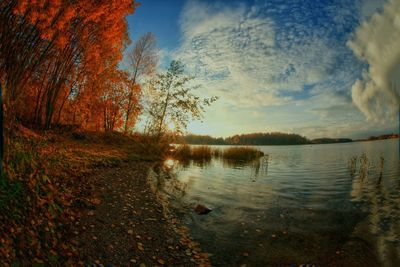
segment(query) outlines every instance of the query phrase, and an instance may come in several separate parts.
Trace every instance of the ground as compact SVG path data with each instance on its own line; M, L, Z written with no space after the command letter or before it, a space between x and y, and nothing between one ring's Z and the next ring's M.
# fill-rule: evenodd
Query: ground
M139 162L135 163L125 163L118 167L105 170L94 175L97 204L94 208L89 210L83 218L75 224L74 231L76 238L74 238L81 256L81 263L111 264L115 266L137 265L144 266L166 265L181 266L196 266L195 260L191 258L192 254L189 250L187 256L187 246L180 243L178 234L171 226L168 218L164 212L163 206L157 200L147 181L147 171L152 163Z
M167 209L165 204L152 189L148 180L148 172L153 165L160 164L161 157L155 155L152 144L137 136L127 136L119 133L59 132L35 132L21 126L7 143L6 176L1 184L2 195L0 209L0 266L77 266L81 265L110 266L209 266L208 254L202 252L198 244L192 241L187 231ZM12 193L9 188L18 188Z

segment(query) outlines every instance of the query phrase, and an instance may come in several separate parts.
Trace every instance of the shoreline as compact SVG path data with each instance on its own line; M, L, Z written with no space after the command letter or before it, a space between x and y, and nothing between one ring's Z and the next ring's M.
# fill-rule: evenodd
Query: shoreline
M80 266L91 264L110 266L210 266L207 253L202 253L197 245L192 241L187 232L172 215L167 212L148 182L148 171L158 160L149 150L146 140L113 132L109 133L77 132L48 133L36 132L20 126L9 141L9 157L5 162L7 171L15 176L6 177L4 181L12 189L14 184L18 185L18 191L1 203L0 265L5 266L55 265ZM36 183L46 193L45 198L38 194ZM19 157L25 159L19 163L14 159Z
M91 264L98 264L117 266L124 266L128 264L135 266L161 266L165 265L182 266L210 266L207 254L201 253L199 248L191 239L186 231L166 208L155 191L151 189L147 174L153 164L146 162L129 162L94 175L95 183L96 199L101 199L101 203L92 210L88 210L79 223L73 230L77 237L72 241L77 243L79 259L78 265Z

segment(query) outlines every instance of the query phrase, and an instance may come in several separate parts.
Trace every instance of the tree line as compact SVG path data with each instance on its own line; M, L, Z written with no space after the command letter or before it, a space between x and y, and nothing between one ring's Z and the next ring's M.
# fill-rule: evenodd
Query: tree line
M311 140L307 138L297 134L292 134L277 132L273 132L271 133L254 133L248 134L234 135L226 138L218 137L220 138L215 138L208 135L200 135L190 134L177 138L177 143L182 143L204 145L290 145L313 144L334 143L351 142L353 139L345 138L340 138L336 139L328 138L323 138L315 139Z

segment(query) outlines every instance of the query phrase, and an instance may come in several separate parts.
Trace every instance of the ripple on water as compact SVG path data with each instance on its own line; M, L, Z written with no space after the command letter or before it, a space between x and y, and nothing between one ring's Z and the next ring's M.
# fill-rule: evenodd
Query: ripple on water
M352 264L362 264L356 259L363 258L373 261L370 255L377 255L379 261L389 266L400 266L400 189L400 166L397 140L327 145L273 147L260 147L269 157L259 164L234 166L215 159L207 165L191 164L183 168L175 167L175 179L180 183L185 184L185 192L175 203L185 203L176 207L181 210L181 217L190 229L193 236L201 243L204 248L214 254L212 261L222 265L236 265L243 262L242 252L251 251L247 260L254 263L270 265L283 264L286 257L288 264L305 262L317 262L322 265L335 257L337 250L348 248L351 256L356 250L359 255L352 258ZM348 162L351 157L360 157L364 152L371 164L365 179L360 175L358 161L355 175L352 177L348 168ZM205 203L214 209L208 216L196 216L189 207L196 203ZM380 171L379 167L381 155L385 160L382 178L379 184Z

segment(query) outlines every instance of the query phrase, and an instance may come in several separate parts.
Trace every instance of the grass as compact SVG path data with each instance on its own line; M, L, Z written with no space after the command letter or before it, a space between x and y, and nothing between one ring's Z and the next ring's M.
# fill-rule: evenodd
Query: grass
M229 160L250 161L261 157L265 155L264 154L263 152L255 148L249 147L230 147L225 149L224 149L222 153L222 158L228 160Z
M177 159L182 160L186 159L190 159L191 155L191 147L188 145L184 144L177 147L173 153L173 156Z
M362 153L361 156L354 156L349 159L348 163L348 167L350 172L350 176L353 178L357 176L358 177L362 180L367 179L370 174L374 174L375 173L379 174L378 179L378 184L381 183L383 174L384 166L384 158L385 157L381 156L377 165L374 165L372 161L366 154L367 153ZM358 169L357 167L358 164Z
M212 149L208 146L196 146L192 148L191 154L191 158L195 160L208 160L212 158Z
M218 158L222 157L223 151L222 149L218 148L214 148L212 152L213 156L213 157Z
M247 161L251 161L258 158L265 156L263 152L255 148L249 147L231 147L223 149L219 148L212 148L209 146L190 146L185 144L177 147L173 154L176 159L184 161L187 160L211 160L212 157L217 158L222 158L226 160Z

